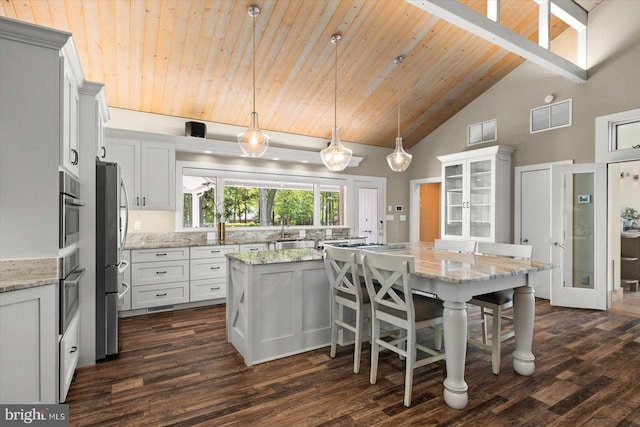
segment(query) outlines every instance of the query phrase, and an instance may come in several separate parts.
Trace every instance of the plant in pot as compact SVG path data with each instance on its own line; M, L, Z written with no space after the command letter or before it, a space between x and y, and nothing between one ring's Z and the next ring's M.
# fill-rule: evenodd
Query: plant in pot
M625 207L620 217L623 219L623 227L622 231L623 231L640 227L640 212L633 208L629 207Z

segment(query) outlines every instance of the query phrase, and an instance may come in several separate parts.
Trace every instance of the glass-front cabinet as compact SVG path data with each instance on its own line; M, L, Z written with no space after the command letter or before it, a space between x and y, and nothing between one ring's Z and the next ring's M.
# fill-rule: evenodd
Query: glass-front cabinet
M442 173L443 179L442 192L441 239L465 239L481 241L510 242L511 222L510 206L511 190L511 163L512 147L494 146L438 157L442 164Z

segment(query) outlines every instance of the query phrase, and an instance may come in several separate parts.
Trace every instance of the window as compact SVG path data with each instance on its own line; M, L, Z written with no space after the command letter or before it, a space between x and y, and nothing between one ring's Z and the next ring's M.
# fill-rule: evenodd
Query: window
M640 120L634 120L632 121L628 121L612 124L613 137L612 140L614 150L635 149L640 148Z
M181 175L182 196L179 200L176 213L179 227L183 229L204 228L214 228L219 218L224 219L227 227L274 227L282 224L283 218L291 226L346 226L346 179L320 178L249 172L243 173L223 170L184 166L179 168Z

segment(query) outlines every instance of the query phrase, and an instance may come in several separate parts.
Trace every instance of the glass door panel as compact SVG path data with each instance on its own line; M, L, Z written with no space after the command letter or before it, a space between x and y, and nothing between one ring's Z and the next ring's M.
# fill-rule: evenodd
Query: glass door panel
M463 236L463 209L464 205L463 192L463 164L456 164L445 167L445 179L444 184L445 188L444 213L444 230L442 234L452 236Z
M469 171L470 201L468 206L470 210L470 237L487 238L491 237L492 217L493 208L492 203L492 165L491 159L470 162Z

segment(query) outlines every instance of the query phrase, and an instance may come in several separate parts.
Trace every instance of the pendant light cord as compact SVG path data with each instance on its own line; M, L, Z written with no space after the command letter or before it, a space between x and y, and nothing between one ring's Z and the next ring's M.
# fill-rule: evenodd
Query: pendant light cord
M400 80L398 77L397 87L398 95L397 93L398 103L397 111L398 117L398 137L400 137Z
M252 35L253 41L253 112L257 111L256 110L256 83L255 85L256 77L256 71L255 50L256 52L255 45L255 31L256 25L255 21L256 17L254 14L253 19L253 31Z
M334 82L334 127L337 127L337 64L338 58L337 45L337 41L336 39L335 46L335 68L334 73L335 71Z

